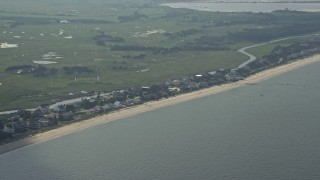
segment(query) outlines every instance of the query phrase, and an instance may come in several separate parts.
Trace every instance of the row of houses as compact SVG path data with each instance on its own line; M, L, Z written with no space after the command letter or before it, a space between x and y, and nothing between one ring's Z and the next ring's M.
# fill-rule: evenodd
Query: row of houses
M98 113L110 112L111 111L144 103L150 101L154 101L184 93L194 91L205 88L225 83L228 81L226 74L231 71L229 70L220 69L216 71L193 75L187 76L179 79L169 80L162 83L159 83L148 86L136 86L125 90L115 91L108 93L99 93L93 98L84 98L81 103L80 107L88 110L95 114Z
M83 98L81 102L75 102L71 104L63 105L50 109L48 105L41 105L35 111L20 110L10 115L7 123L3 124L1 131L5 133L16 134L22 134L27 132L41 129L60 124L66 121L70 121L80 119L82 114L92 114L105 113L140 104L150 101L158 100L179 94L196 90L219 84L225 83L228 70L221 69L216 71L202 74L187 76L180 79L168 80L166 82L154 84L149 86L137 86L124 90L115 91L107 93L98 93L93 97Z
M96 92L94 96L83 98L82 101L56 107L57 108L50 109L48 105L43 105L39 107L34 111L20 110L17 112L10 115L8 122L2 125L0 132L11 134L22 134L29 131L42 129L50 126L57 125L66 121L70 121L80 119L86 114L86 117L98 114L111 112L123 108L145 103L145 102L158 100L184 93L195 91L201 89L210 87L240 80L258 71L292 60L293 56L300 58L302 56L306 56L320 52L320 48L314 45L307 49L305 45L300 51L294 51L294 53L287 54L283 53L286 49L279 48L275 49L270 55L255 61L243 67L234 69L219 69L215 71L192 75L147 86L136 86L123 90L114 91L107 93L102 93ZM285 48L291 48L289 47L282 47Z
M6 123L2 124L2 127L1 132L20 135L25 133L29 131L42 129L51 126L56 125L61 121L66 120L64 121L73 120L74 118L74 113L70 111L67 111L61 112L51 109L50 110L48 105L42 105L37 108L37 109L33 111L23 110L18 110L17 112L13 113L9 116L8 120Z
M135 86L125 90L114 91L107 93L100 93L96 92L94 96L84 98L79 102L75 102L71 104L63 105L50 109L48 105L41 105L35 111L20 110L17 112L10 115L8 122L3 125L2 132L13 134L22 134L30 131L37 130L60 124L66 121L70 121L78 119L81 119L81 115L85 114L87 118L88 113L91 115L111 112L123 108L145 103L145 102L158 100L184 93L198 90L225 83L229 81L228 75L230 70L220 69L215 71L187 76L179 79L169 80L162 83L159 83L148 86Z

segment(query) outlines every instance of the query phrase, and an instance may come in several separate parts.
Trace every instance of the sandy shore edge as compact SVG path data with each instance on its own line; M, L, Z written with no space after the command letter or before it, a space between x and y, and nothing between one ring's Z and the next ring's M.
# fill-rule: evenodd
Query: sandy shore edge
M126 108L107 114L91 118L87 120L82 121L71 124L55 129L42 133L0 146L0 155L10 151L30 145L39 143L47 141L53 139L78 131L91 127L124 118L139 114L145 112L180 103L210 95L216 94L222 92L232 89L240 87L246 84L256 83L270 78L284 73L316 62L320 62L320 55L316 55L311 57L310 57L287 64L263 71L253 75L243 80L236 82L212 87L189 93L183 94L158 101L148 102L144 104L128 108Z

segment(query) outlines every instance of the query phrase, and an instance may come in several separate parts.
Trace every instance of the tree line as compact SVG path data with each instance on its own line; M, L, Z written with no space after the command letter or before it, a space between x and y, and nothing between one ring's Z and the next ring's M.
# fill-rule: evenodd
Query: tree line
M144 19L148 18L148 16L144 14L138 13L140 12L135 11L134 13L130 15L118 16L118 19L122 22L134 21L137 20L141 19L145 18Z
M57 68L48 68L44 66L40 65L36 66L32 65L14 65L16 66L11 66L5 69L5 72L21 74L33 74L33 76L38 77L40 77L53 76L57 74L58 70ZM63 69L64 73L68 75L79 74L87 73L88 74L94 73L94 70L91 69L87 67L77 66L70 67L66 66L64 66Z
M197 29L189 29L185 30L182 30L178 32L174 33L167 32L163 34L166 36L170 39L175 39L184 37L200 33L201 31Z
M87 67L77 66L70 67L66 66L64 67L63 68L63 69L66 75L67 73L67 75L80 74L86 73L89 74L93 73L95 72Z
M125 42L125 39L121 37L116 37L109 35L108 35L104 32L100 31L99 33L101 34L97 35L94 37L92 38L95 40L96 44L100 46L105 46L106 44L104 43L108 42L112 42L121 43Z
M294 24L288 25L281 27L264 28L260 29L247 29L243 31L229 33L230 37L236 40L243 41L260 42L278 38L281 37L285 37L304 34L307 34L319 31L320 29L320 23L298 23Z
M34 75L32 76L39 77L52 76L56 74L58 70L55 68L48 68L44 66L40 65L36 66L32 65L14 65L16 66L11 66L5 69L6 72L22 74L26 74L30 73Z
M184 46L168 48L160 47L148 47L136 45L122 45L124 46L118 45L112 46L111 49L113 51L150 51L154 54L162 54L175 53L181 51L224 51L230 49L226 47L216 46L211 46L203 44L185 44Z

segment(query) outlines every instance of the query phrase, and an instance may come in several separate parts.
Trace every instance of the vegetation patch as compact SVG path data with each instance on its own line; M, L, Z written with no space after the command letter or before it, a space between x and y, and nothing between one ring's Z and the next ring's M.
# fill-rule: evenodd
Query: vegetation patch
M58 70L55 68L51 68L49 69L44 66L40 65L36 66L32 65L15 65L17 66L13 66L6 68L6 70L4 71L17 74L26 74L30 73L33 74L34 77L39 77L54 76L57 72Z
M121 43L125 42L125 39L121 37L114 37L110 35L107 35L106 32L104 32L100 31L99 33L101 34L97 35L93 38L95 41L97 45L101 46L105 46L106 44L106 42L110 42Z
M188 30L184 30L174 33L168 33L170 32L165 33L165 37L166 36L171 39L176 39L185 37L196 34L201 33L201 31L197 29L186 29Z
M118 19L122 22L134 21L136 20L148 18L148 16L144 14L138 13L140 12L135 11L132 15L119 16Z
M87 67L76 66L70 67L65 66L64 68L63 66L63 69L65 73L65 74L69 75L80 74L91 74L95 72Z
M175 9L157 5L159 1L149 0L124 0L58 1L43 0L39 1L28 1L22 8L20 0L1 1L0 12L0 36L1 48L0 75L2 85L0 89L0 111L21 108L32 108L41 104L74 97L65 95L71 93L75 96L81 96L81 91L110 91L127 88L136 85L147 85L171 79L183 77L195 73L235 68L247 60L246 56L236 51L240 48L280 38L320 32L320 13L307 13L292 11L277 11L270 13L261 13L235 12L231 13L198 11L185 9ZM298 41L286 40L261 47L249 49L258 59L268 54L278 45L284 45L288 46ZM303 44L315 37L301 37L298 42ZM175 0L166 0L160 3L171 2Z

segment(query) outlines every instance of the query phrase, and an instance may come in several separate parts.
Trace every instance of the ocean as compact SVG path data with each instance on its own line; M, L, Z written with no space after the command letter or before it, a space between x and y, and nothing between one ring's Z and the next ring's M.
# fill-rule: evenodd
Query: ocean
M231 179L258 180L280 179L285 180L320 179L320 70L320 62L281 75L265 81L194 100L170 106L90 128L42 143L29 146L4 154L0 155L0 180L23 179L27 180L60 179L76 180L99 179L124 180L163 179L167 180L174 179L194 180L205 179Z
M258 2L258 1L250 3L251 2L242 3L238 1L230 1L234 3L225 3L221 2L219 3L215 3L208 1L208 2L186 3L180 2L182 3L171 3L163 4L161 5L166 6L174 8L183 8L197 10L205 11L220 12L253 12L257 13L260 12L269 13L273 11L280 10L304 11L311 12L319 12L320 10L320 2L314 3L316 2L310 3L295 3L276 1L267 3L263 2Z

